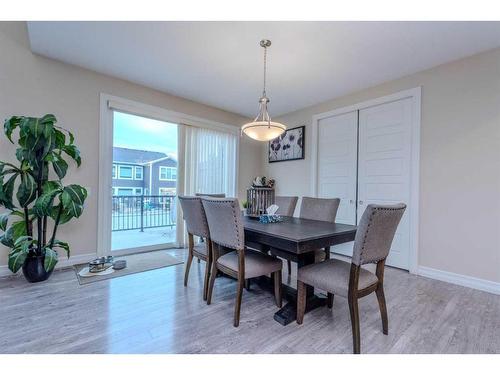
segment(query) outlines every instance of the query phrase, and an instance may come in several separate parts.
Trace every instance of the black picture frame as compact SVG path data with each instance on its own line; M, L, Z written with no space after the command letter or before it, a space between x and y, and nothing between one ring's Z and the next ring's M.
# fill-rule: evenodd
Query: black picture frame
M300 160L305 159L305 125L294 127L295 128L288 129L279 137L275 139L268 142L268 162L273 163L287 161ZM301 144L294 143L291 148L298 147L298 151L292 151L292 158L287 155L284 158L282 149L284 145L290 146L290 143L281 143L286 141L289 138L291 134L294 136L294 141L299 143L299 137L302 137ZM279 143L279 149L276 153L274 150L272 151L272 144L276 145L277 140ZM272 156L271 152L275 155L272 159L271 156Z

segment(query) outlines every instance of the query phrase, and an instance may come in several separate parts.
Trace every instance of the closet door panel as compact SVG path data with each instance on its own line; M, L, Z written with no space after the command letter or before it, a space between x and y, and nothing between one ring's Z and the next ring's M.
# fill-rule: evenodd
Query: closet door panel
M340 204L336 218L336 222L355 225L356 221L357 149L357 127L358 115L355 111L319 120L318 126L318 196L324 198L340 198ZM352 242L332 247L332 251L345 255L352 256Z
M411 209L409 205L410 199L411 146L412 104L410 99L401 100L360 110L359 115L358 205L358 222L361 217L367 205L371 203L384 204L390 204L400 202L406 203L408 207L398 228L386 264L405 269L409 269L410 236L409 213Z

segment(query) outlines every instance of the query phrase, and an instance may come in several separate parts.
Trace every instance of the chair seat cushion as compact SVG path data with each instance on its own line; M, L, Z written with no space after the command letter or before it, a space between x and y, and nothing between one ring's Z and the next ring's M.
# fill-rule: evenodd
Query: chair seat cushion
M200 255L205 258L209 257L208 256L207 248L207 244L205 243L199 243L194 246L193 251L195 254Z
M304 283L334 294L347 297L348 291L351 263L344 262L336 259L331 259L323 262L306 266L299 269L298 274L298 279ZM368 270L361 268L359 277L358 290L360 290L370 286L378 282L377 276Z
M266 275L278 271L282 269L282 261L279 259L258 251L250 250L246 249L245 252L245 279ZM238 271L238 256L236 251L233 251L218 258L217 263L236 272Z

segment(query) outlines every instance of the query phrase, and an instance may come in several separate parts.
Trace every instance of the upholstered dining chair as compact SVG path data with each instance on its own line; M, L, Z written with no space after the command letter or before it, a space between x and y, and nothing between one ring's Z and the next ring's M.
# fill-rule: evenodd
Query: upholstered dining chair
M383 285L385 263L397 228L406 208L404 203L392 205L381 205L369 204L362 216L356 233L351 264L339 260L328 259L323 262L314 264L300 268L298 272L298 284L297 323L302 325L306 304L306 285L317 287L327 292L327 303L330 309L333 305L333 299L335 294L348 298L353 340L353 353L360 354L360 330L358 304L358 299L375 292L377 297L381 316L383 334L388 335L388 318ZM375 274L361 267L363 264L376 263Z
M204 197L221 198L225 198L227 194L223 193L208 194L202 193L195 193L195 196L200 197ZM202 238L200 238L200 242L204 242L204 239ZM198 263L200 263L200 259L198 257Z
M212 255L209 229L201 197L178 196L181 205L188 235L188 258L186 264L184 279L184 286L187 286L189 273L193 257L196 257L206 262L203 292L203 300L207 299L208 284L212 260ZM195 245L194 242L194 235L206 240L207 241Z
M326 221L334 223L340 202L340 198L323 198L303 197L302 199L299 216L300 218L323 221ZM330 251L329 247L324 249L318 249L315 253L316 261L319 261L330 258ZM287 259L288 275L291 275L291 261Z
M226 196L226 194L224 193L210 194L200 193L196 193L195 196L200 197L204 197L221 198L225 198Z
M276 196L275 199L275 204L279 207L276 213L277 214L284 216L293 216L296 206L298 200L298 196Z
M245 280L265 275L272 274L274 281L274 293L276 303L280 308L282 304L281 279L282 261L262 252L246 249L245 244L244 231L242 223L242 216L238 199L229 198L225 199L203 198L202 202L206 213L212 245L213 260L207 298L207 304L211 303L212 294L217 270L237 279L237 292L233 323L236 328L239 324L242 294ZM219 246L235 250L220 256L218 250Z

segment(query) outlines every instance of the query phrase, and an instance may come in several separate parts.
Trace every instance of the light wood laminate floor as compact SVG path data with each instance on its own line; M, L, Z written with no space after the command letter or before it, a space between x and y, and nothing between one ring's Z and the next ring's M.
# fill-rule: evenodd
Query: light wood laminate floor
M240 327L231 326L236 288L235 281L225 278L217 278L212 305L208 306L202 301L202 288L204 263L199 264L195 261L192 266L188 288L183 287L184 264L79 286L73 270L56 271L47 283L29 284L21 277L0 279L0 353L351 353L352 345L348 306L345 298L335 297L333 309L321 308L306 315L303 326L293 323L285 327L272 320L276 309L272 295L254 286L243 294ZM389 336L384 336L381 331L381 323L375 294L368 296L360 301L361 340L361 353L500 353L500 297L492 294L412 275L400 270L387 268L385 282L389 319ZM184 251L174 249L175 255L185 257Z

